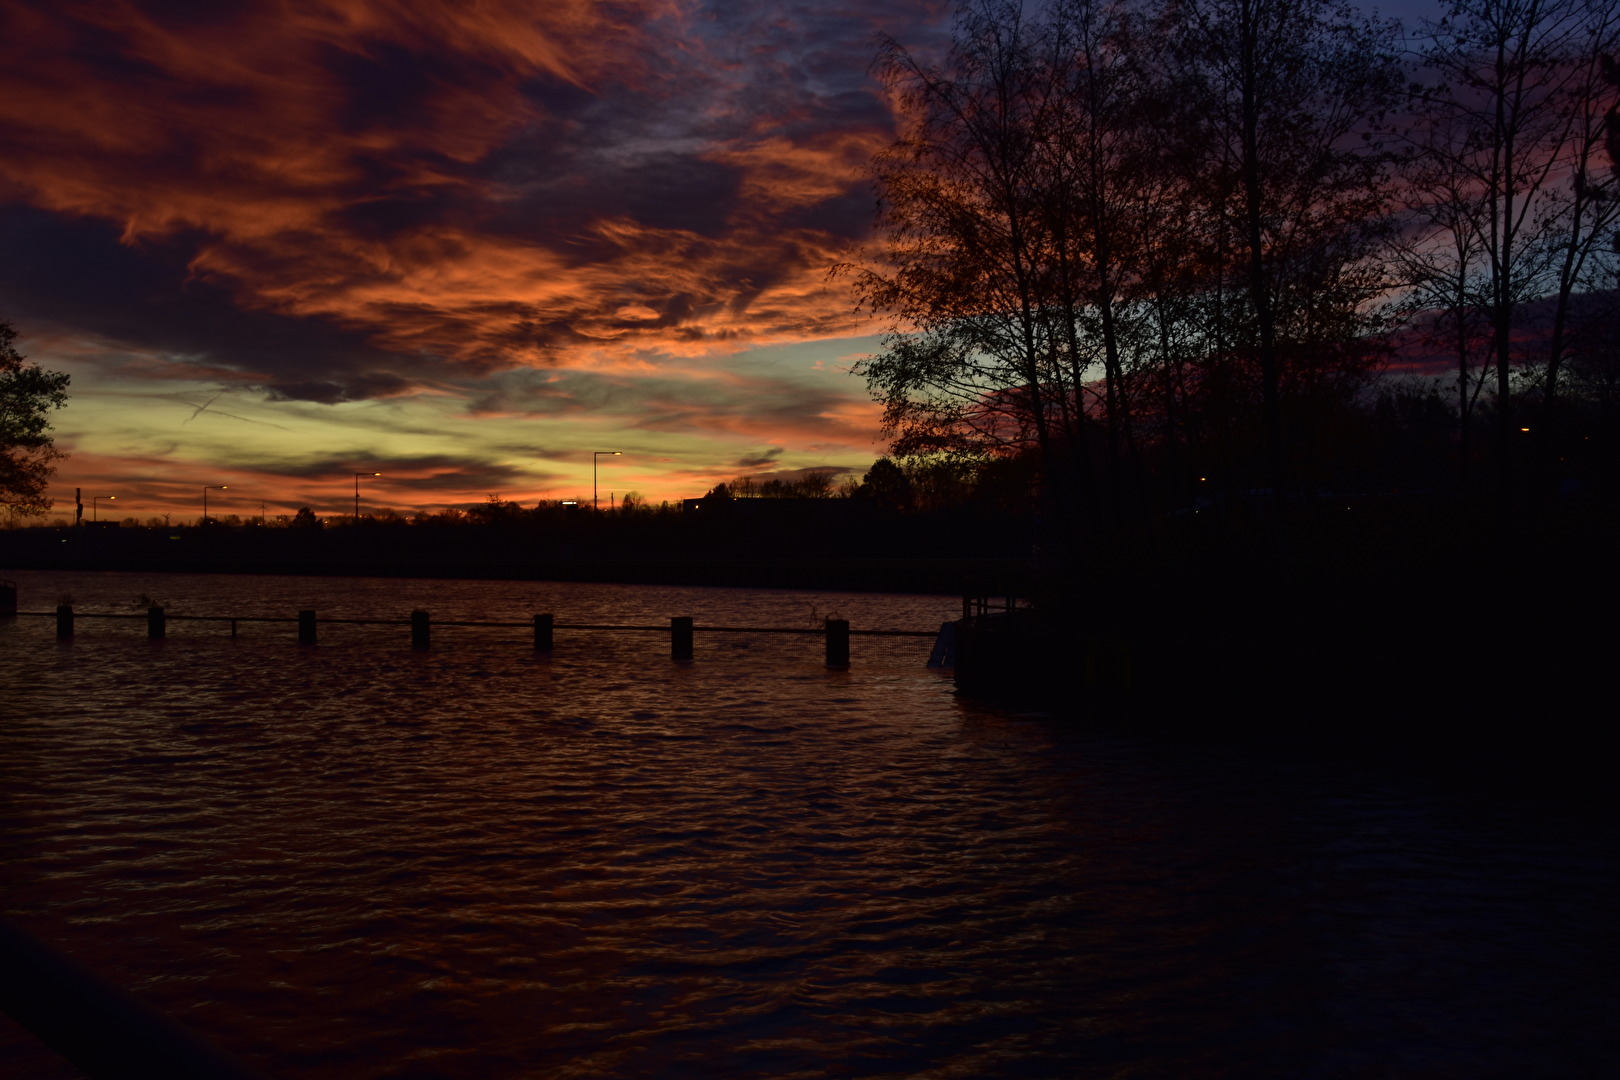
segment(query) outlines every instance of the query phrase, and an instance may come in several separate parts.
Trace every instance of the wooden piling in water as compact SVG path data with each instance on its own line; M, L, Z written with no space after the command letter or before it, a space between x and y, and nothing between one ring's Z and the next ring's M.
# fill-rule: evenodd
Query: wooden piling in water
M17 613L17 589L14 583L7 581L0 581L0 619L6 619L15 617Z
M671 617L671 656L674 661L689 661L693 659L693 617Z
M849 621L842 619L826 619L824 625L825 637L826 667L831 668L847 668L849 664Z
M826 619L822 631L828 669L848 668L850 638L855 635L939 638L934 631L866 629L852 630L847 619ZM295 620L284 616L176 615L176 619L229 624L231 637L237 637L238 622L297 623L299 645L310 646L317 644L318 622L316 610L299 610ZM648 624L627 625L557 623L552 613L532 615L533 643L536 652L552 652L555 629L628 632L657 632L663 628ZM124 612L87 612L85 618L120 620L146 620L149 640L160 640L166 636L167 613L162 606L151 604L144 614ZM695 621L693 617L671 617L669 623L671 658L686 663L694 659ZM711 625L703 627L705 633L720 633L813 635L819 632L812 627L742 627ZM413 610L409 617L412 647L424 649L430 646L431 619L428 611ZM68 640L74 636L75 614L70 604L61 604L55 611L57 639ZM398 618L344 617L326 619L330 623L399 626ZM441 624L453 627L485 627L522 628L523 622L451 621ZM50 617L50 611L17 612L18 616ZM964 631L976 620L964 620L959 628ZM958 643L958 654L967 645Z

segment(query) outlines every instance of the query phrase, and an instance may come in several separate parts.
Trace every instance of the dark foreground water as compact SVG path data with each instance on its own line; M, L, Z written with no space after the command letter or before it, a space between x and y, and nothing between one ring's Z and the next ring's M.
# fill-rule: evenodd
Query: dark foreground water
M534 656L522 631L439 630L432 652L412 653L402 628L323 627L321 646L300 650L289 626L172 624L169 641L147 643L142 624L83 620L75 642L56 643L49 619L0 624L0 837L5 913L277 1077L1286 1077L1319 1078L1608 1076L1618 1056L1613 834L1572 808L1490 803L1407 774L1305 754L1140 741L959 702L947 676L926 669L927 640L856 638L849 672L822 669L819 638L699 636L696 663L673 666L660 635L559 634L555 656ZM643 622L690 614L701 624L810 625L837 614L859 627L933 628L952 611L941 598L522 583L19 573L24 609L130 610L144 597L184 613L394 615L422 606L438 617ZM0 1029L0 1076L75 1076L13 1027Z

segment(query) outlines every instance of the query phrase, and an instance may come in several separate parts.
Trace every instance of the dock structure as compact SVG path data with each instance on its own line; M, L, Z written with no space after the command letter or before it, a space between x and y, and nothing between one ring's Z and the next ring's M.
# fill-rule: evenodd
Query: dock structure
M929 666L951 667L957 688L968 695L1001 700L1063 701L1078 689L1094 700L1100 697L1118 700L1129 697L1135 688L1134 655L1130 640L1105 632L1085 632L1064 623L1037 608L1020 604L1014 595L964 595L960 619L941 628Z
M63 642L75 639L79 619L145 620L149 641L166 639L171 622L227 623L234 638L239 623L295 624L298 644L309 648L318 644L320 625L408 626L410 646L418 650L430 649L434 628L531 629L534 651L547 654L557 650L556 632L607 632L668 634L671 660L690 663L695 658L695 639L698 634L778 634L823 637L826 667L840 670L850 666L851 636L937 638L942 631L916 630L853 629L845 619L828 618L820 628L698 625L692 616L673 616L666 625L583 623L558 622L553 613L537 613L527 622L464 620L433 620L428 610L412 610L406 618L319 618L315 610L305 609L292 616L176 615L155 604L142 613L75 612L71 604L61 604L54 612L22 611L2 612L13 617L54 617L56 637Z

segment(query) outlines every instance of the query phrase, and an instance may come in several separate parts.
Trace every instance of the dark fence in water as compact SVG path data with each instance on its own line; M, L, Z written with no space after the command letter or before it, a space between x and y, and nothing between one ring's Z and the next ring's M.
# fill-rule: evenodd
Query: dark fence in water
M294 616L231 616L170 614L158 605L137 613L76 613L70 605L59 605L54 612L21 612L0 608L0 616L55 618L57 639L73 639L78 619L145 620L148 639L164 639L171 620L228 624L233 637L241 623L296 624L298 644L311 647L318 642L318 625L409 626L412 647L422 649L430 648L434 627L517 629L530 629L535 651L554 651L556 631L668 633L671 659L690 662L694 656L694 638L697 633L780 634L823 637L827 667L848 667L851 636L932 638L937 642L946 631L854 629L844 619L827 619L821 628L698 626L691 617L672 617L667 625L643 625L557 622L551 613L535 614L529 622L458 620L433 621L428 611L413 610L407 618L318 618L314 610L301 610Z

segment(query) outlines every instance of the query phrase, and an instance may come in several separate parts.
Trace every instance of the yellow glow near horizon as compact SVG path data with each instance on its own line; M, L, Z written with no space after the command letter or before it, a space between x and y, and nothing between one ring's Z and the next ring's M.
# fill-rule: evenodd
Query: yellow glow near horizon
M844 469L859 477L884 450L877 433L880 412L845 366L848 355L876 347L874 338L763 347L700 360L670 361L645 373L618 373L606 384L623 397L608 400L609 408L562 407L550 413L487 410L455 388L337 404L271 400L259 391L182 378L153 380L147 364L113 365L78 348L34 347L30 359L73 376L68 407L54 415L56 444L70 456L60 462L51 492L57 506L45 520L71 520L74 487L115 487L125 519L196 514L196 489L212 478L226 479L229 495L209 502L213 516L258 515L261 501L271 520L307 505L320 515L352 513L354 464L371 459L391 468L366 472L387 482L368 486L371 506L409 512L475 505L493 496L524 504L590 496L592 453L584 447L619 444L612 494L635 493L653 502L695 497L736 476L813 468ZM566 379L570 372L516 370L517 379Z

